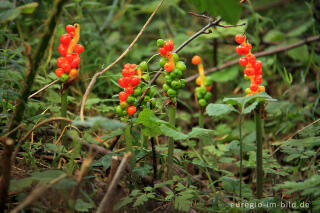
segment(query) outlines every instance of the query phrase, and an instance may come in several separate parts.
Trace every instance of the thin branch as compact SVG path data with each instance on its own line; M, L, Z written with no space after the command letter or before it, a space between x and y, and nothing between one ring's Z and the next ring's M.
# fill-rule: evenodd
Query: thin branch
M109 187L108 188L107 192L104 196L98 208L97 213L102 213L106 211L106 209L110 208L112 196L116 187L122 176L123 172L126 168L127 161L130 159L131 155L130 151L129 153L125 154L118 168L114 177L111 182Z
M13 162L16 157L17 153L18 153L23 142L31 135L34 130L45 124L49 123L53 121L59 121L72 122L72 120L67 118L61 117L53 117L44 120L35 125L32 129L27 132L24 136L18 143L13 154L12 155L12 159L11 159Z
M30 95L28 98L31 98L45 90L56 83L60 81L60 79L57 79L55 80L42 88L36 92Z
M63 174L58 177L59 178L54 179L47 184L38 184L37 186L31 193L20 205L13 209L10 213L17 213L22 210L40 197L53 185L58 182L65 178L68 175L64 174Z
M281 52L289 50L294 48L311 42L316 41L320 39L320 38L319 34L318 36L313 36L308 38L289 45L283 46L269 50L264 51L256 53L255 55L256 57L260 57L270 55ZM205 71L205 74L207 74L215 72L226 68L234 65L238 63L238 60L233 60L229 61L220 66L211 68ZM187 83L195 79L200 75L196 74L194 75L189 77L185 79Z
M88 86L84 95L81 103L80 114L80 118L83 122L84 118L84 111L85 105L87 98L93 87L98 77L103 74L108 70L110 69L122 59L130 50L141 36L144 31L158 10L161 6L163 4L164 0L162 0L157 7L153 12L138 34L126 50L112 63L107 67L101 71L95 74L91 80Z

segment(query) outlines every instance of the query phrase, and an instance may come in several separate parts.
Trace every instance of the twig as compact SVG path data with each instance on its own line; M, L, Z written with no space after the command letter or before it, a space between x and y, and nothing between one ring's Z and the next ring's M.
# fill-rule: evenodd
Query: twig
M47 184L38 184L37 186L31 193L20 205L13 209L10 213L17 213L23 209L34 201L36 200L47 191L47 189L51 187L54 184L58 182L67 176L66 174L63 174L58 177L59 178L54 179Z
M116 146L120 138L120 135L116 136L111 142L111 143L108 148L111 152L115 146Z
M45 90L56 83L60 81L60 79L57 79L55 80L49 84L45 86L36 92L30 95L28 98L31 98Z
M17 99L17 106L15 111L10 122L8 130L10 131L19 125L23 118L25 109L36 74L41 63L44 57L44 53L46 50L59 18L63 7L67 2L67 0L55 0L51 10L48 20L45 25L45 30L39 42L31 59L32 59L30 66L26 75L26 78L21 90L19 97ZM3 149L1 161L1 173L2 175L0 181L0 212L4 212L8 196L8 191L10 183L11 161L11 157L15 140L17 135L14 131L9 137L13 138L13 143L9 145L10 144L4 144Z
M110 202L112 196L117 184L121 178L124 170L125 170L127 162L129 159L131 155L130 151L129 153L125 154L123 159L122 160L112 181L111 182L110 186L108 188L107 192L104 196L98 208L97 213L101 213L105 212L106 209L111 208L109 207L112 202Z
M80 114L80 118L83 122L84 118L84 109L87 98L93 87L98 77L103 74L108 70L110 69L122 59L130 50L141 36L144 31L158 10L161 6L163 4L164 0L161 0L161 1L157 7L153 12L138 34L126 50L113 62L107 67L101 71L95 74L91 80L88 86L84 95L81 103Z
M154 180L158 179L157 178L157 158L155 144L155 138L153 137L152 136L150 140L151 142L152 151L153 155L152 153L153 163L153 172Z
M308 38L289 45L284 46L269 50L256 53L255 55L256 57L260 57L273 54L280 52L286 51L293 48L315 41L319 40L320 38L320 37L318 34L317 36L313 36ZM218 67L214 67L209 69L205 71L205 74L207 74L215 72L234 65L238 63L238 60L231 60ZM197 78L198 77L198 73L194 75L189 77L185 79L187 83Z
M72 120L67 118L61 117L53 117L44 120L35 125L32 129L27 132L24 136L18 143L14 152L11 160L14 161L18 152L19 151L22 144L32 133L34 130L45 124L49 123L53 121L61 121L72 122Z

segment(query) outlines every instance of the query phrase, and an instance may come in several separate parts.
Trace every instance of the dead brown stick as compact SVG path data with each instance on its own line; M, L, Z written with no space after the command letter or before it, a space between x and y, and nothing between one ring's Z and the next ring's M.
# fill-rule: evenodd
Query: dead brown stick
M28 98L31 98L45 90L56 83L60 81L60 79L57 79L55 80L49 84L45 86L36 92L30 95Z
M54 179L47 184L38 184L36 187L26 199L19 205L10 212L11 213L17 213L23 209L27 206L31 204L32 202L36 200L42 195L54 184L58 182L67 176L66 174L63 174L58 177L59 178Z
M97 213L104 213L106 208L107 210L112 202L110 201L117 184L121 178L124 170L126 169L126 165L131 156L131 155L130 151L129 153L125 154L118 168L114 177L111 182L110 186L108 188L107 192L103 198L98 208Z
M260 57L270 55L281 52L289 50L302 45L305 44L315 41L319 40L320 38L320 37L318 34L317 36L313 36L297 42L292 44L265 51L259 52L255 54L256 57ZM238 59L234 60L232 60L227 62L220 66L211 68L206 70L205 73L206 74L212 73L226 68L234 65L238 63ZM195 79L200 75L196 74L194 75L189 77L185 79L187 83Z
M32 133L34 130L45 124L49 123L53 121L61 121L72 122L72 120L67 118L61 117L52 117L47 119L46 119L40 122L36 125L24 135L24 136L18 143L13 154L12 155L12 159L10 160L14 161L18 152L19 151L22 144Z
M130 50L141 36L144 31L158 10L161 6L163 4L164 0L161 0L161 1L151 15L140 31L132 42L126 50L113 62L107 67L101 71L96 73L91 80L87 88L82 100L80 110L80 118L83 122L84 118L84 111L85 105L87 98L93 87L98 77L103 74L108 70L110 69L122 59Z

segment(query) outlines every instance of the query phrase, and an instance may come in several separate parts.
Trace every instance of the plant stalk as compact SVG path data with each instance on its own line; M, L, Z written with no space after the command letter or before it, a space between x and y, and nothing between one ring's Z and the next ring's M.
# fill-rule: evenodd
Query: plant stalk
M239 171L240 175L240 182L239 186L240 186L239 192L240 198L240 203L242 200L242 183L243 163L242 165L243 157L243 152L242 135L242 113L240 113L239 124L239 138L240 154L240 167Z
M168 147L168 151L167 168L167 180L172 179L172 168L173 160L174 146L174 142L173 138L170 137L169 140ZM176 107L172 105L170 105L169 108L169 123L174 126L175 126L176 114Z
M263 188L263 170L262 151L262 128L261 109L260 104L259 104L254 114L255 115L256 131L257 152L256 155L256 174L257 194L256 194L258 199L260 199L262 198Z
M201 109L199 112L199 126L200 128L204 128L204 115ZM199 149L201 157L203 156L203 142L204 142L203 138L200 137L199 142Z
M61 93L61 117L63 117L67 118L67 106L68 104L67 99L68 93L68 89L67 89ZM67 145L66 142L66 138L64 135L62 138L62 143L65 147ZM61 122L61 131L63 131L66 125L66 122ZM61 84L61 92L63 86Z
M126 144L127 150L132 154L130 160L130 165L131 169L134 169L136 161L133 148L132 143L131 126L129 123L125 129L124 135Z

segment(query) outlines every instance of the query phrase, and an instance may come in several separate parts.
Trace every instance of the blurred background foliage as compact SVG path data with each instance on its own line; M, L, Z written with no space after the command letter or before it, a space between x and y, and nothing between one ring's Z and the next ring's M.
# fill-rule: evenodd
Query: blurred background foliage
M237 59L235 48L234 35L245 32L253 47L255 53L294 43L306 38L319 35L320 25L320 1L267 0L247 1L242 4L233 0L220 1L174 0L167 0L158 12L141 37L123 60L98 79L87 101L86 108L86 116L100 116L115 118L113 107L118 104L114 95L120 91L117 80L125 63L139 63L157 53L156 40L160 38L173 40L176 47L208 23L206 20L188 14L189 11L200 13L204 12L212 17L221 16L224 24L246 23L246 26L231 28L213 28L211 33L202 35L187 46L179 53L180 57L187 65L186 78L197 73L196 67L191 64L191 57L196 54L203 57L205 69L219 66L230 60ZM267 93L279 100L268 104L266 108L268 115L265 121L265 140L269 142L265 147L266 173L272 177L270 183L280 183L283 179L274 177L283 176L292 181L302 181L318 173L319 164L315 160L312 165L306 165L305 160L317 155L319 150L314 152L315 147L319 147L319 139L313 140L307 145L301 145L306 138L319 137L319 130L313 130L313 134L300 136L296 134L297 130L320 117L320 81L319 77L320 55L320 42L316 41L290 50L258 58L263 62L264 78ZM81 29L80 43L86 48L81 55L81 74L80 81L72 87L69 95L68 116L73 119L78 117L80 104L84 93L94 73L109 65L125 50L140 30L149 16L158 4L158 0L75 0L69 2L63 9L63 14L43 61L32 90L36 91L56 79L54 72L58 55L59 36L64 33L66 24L80 23ZM38 43L52 5L52 0L43 1L21 0L19 1L1 1L0 6L0 96L1 100L0 113L0 124L2 131L9 121L24 78L29 55ZM211 157L218 154L221 164L230 164L238 161L232 155L238 153L238 132L234 114L229 116L206 117L206 128L215 130L214 137L215 145L208 144L206 155L212 164L218 163ZM243 95L249 83L243 76L241 66L235 65L209 75L214 81L212 102L221 103L224 97ZM41 119L59 115L60 93L60 85L56 84L32 99L28 103L24 121L29 129ZM197 123L198 110L193 97L195 82L189 82L185 90L179 94L178 115L178 126L184 132L189 132ZM248 153L245 164L246 169L253 169L255 156L254 151L255 134L252 120L249 114L243 126L245 149ZM295 144L289 143L271 144L286 140L293 136L298 140L303 140ZM160 67L154 59L148 68L155 73ZM316 196L316 192L305 192L306 197ZM319 177L313 177L312 181L319 187ZM226 185L235 184L228 179L222 179ZM284 187L295 188L294 182L290 182ZM157 82L159 86L164 79L160 77ZM296 191L305 189L299 185ZM30 150L38 147L23 147Z

